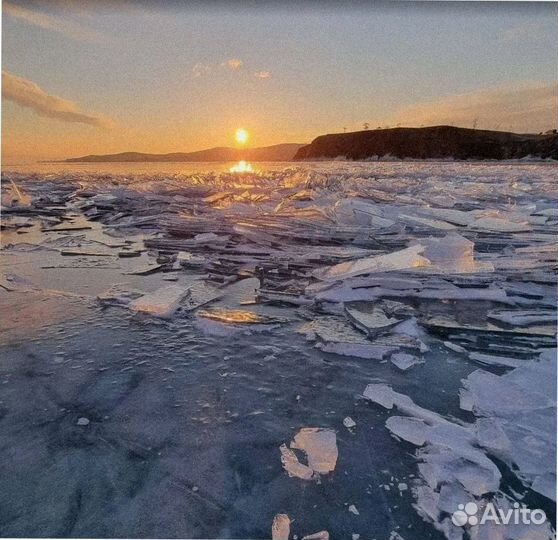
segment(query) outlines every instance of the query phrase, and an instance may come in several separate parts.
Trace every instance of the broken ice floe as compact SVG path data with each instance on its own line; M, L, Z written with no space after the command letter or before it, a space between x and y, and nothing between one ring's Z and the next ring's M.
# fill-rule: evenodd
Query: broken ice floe
M295 436L293 442L290 443L290 448L284 444L280 446L281 455L281 459L283 466L290 476L295 476L302 479L308 480L318 476L327 474L333 471L335 468L338 456L335 432L329 429L315 428L302 428ZM306 455L307 464L302 464L293 449L302 451Z
M399 323L400 319L390 317L386 316L385 312L379 308L372 308L372 310L368 312L359 310L352 307L345 307L345 311L349 319L354 326L369 336L375 336L387 332Z
M540 351L556 345L556 269L558 260L555 170L550 167L468 164L384 164L325 163L271 171L246 180L218 174L117 176L83 172L48 176L2 172L2 231L14 257L25 257L33 250L65 254L67 267L78 268L82 258L109 260L122 274L134 275L133 289L123 285L98 296L100 304L128 306L138 301L146 312L169 318L182 311L195 310L223 296L217 308L206 308L186 323L213 337L272 328L277 320L307 319L298 329L321 350L340 355L391 361L414 385L422 370L411 366L436 354L437 342L446 345L446 359L470 360L493 372L508 374L499 377L485 370L467 376L459 396L461 406L477 418L468 425L426 409L385 388L367 392L399 411L385 423L395 437L420 447L421 484L413 487L418 511L449 537L459 538L463 530L455 528L448 517L455 505L500 495L478 493L496 484L494 469L481 457L495 456L530 489L546 497L553 496L556 479L548 458L556 449L548 430L555 413L551 373L543 368L544 358L534 359ZM317 475L299 450L285 446L282 458L303 476ZM246 278L259 282L237 302L226 302L230 284ZM38 288L25 283L5 278L0 285L5 296ZM254 308L245 308L247 304L278 304L284 316ZM106 234L99 244L94 236L97 223ZM164 286L167 279L176 281L174 292ZM188 286L179 285L193 275L198 281ZM505 530L509 538L520 537L518 532ZM385 376L401 378L392 368ZM143 279L150 293L139 290ZM481 539L484 531L468 530Z
M420 255L424 250L424 246L416 245L391 254L375 256L338 264L325 269L317 270L312 274L320 280L342 280L348 278L376 272L385 272L427 266L430 262Z
M418 406L407 396L396 392L385 384L370 384L365 388L364 397L390 410L394 408L408 416L389 416L385 425L393 435L420 448L417 452L418 466L423 482L414 488L417 512L430 521L450 539L462 537L462 531L445 516L454 512L458 505L473 501L481 507L491 500L505 507L508 503L502 497L490 498L500 489L501 474L498 468L485 452L497 457L515 469L518 476L525 484L542 495L555 499L556 479L555 471L556 441L555 421L556 413L556 401L548 396L555 396L555 364L550 358L550 354L544 354L539 361L527 362L506 375L500 376L477 370L465 380L466 408L481 417L474 424L468 425L451 421L436 413ZM527 538L513 524L501 528L502 537L513 539ZM528 532L544 538L550 534L550 526L546 521L542 526ZM471 530L472 537L484 531L480 528Z
M419 364L424 363L424 361L412 355L405 353L395 353L390 357L390 361L398 368L403 371L409 370L412 366Z
M320 317L309 323L305 323L299 327L298 332L304 334L307 338L316 342L316 346L325 352L329 352L347 356L353 356L368 359L382 360L387 354L401 349L414 350L421 350L421 341L404 334L392 334L377 337L373 340L369 340L364 334L356 330L342 319L335 317Z
M291 521L288 515L284 514L278 514L273 518L272 529L272 540L289 540L290 532L290 527Z

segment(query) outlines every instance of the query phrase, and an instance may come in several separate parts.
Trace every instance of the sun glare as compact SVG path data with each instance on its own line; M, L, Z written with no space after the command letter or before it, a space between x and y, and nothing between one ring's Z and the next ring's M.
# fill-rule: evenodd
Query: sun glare
M241 128L240 128L236 130L235 135L235 139L238 144L242 145L246 144L249 138L249 134L245 129Z
M239 162L230 168L229 171L232 173L247 173L254 172L254 170L250 164L245 161L239 161Z

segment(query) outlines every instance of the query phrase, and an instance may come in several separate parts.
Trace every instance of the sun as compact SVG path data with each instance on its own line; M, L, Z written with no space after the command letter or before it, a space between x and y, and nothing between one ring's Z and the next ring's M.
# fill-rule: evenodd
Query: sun
M249 138L249 134L246 130L242 128L238 128L235 133L235 139L238 144L242 145L246 144Z

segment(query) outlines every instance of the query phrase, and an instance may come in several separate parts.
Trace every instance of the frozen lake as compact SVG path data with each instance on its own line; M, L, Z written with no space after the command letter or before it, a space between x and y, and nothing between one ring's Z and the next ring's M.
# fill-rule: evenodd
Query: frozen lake
M298 538L326 529L331 538L400 539L486 538L490 525L458 526L450 515L466 502L507 508L516 503L545 511L548 521L540 525L496 525L498 533L509 539L548 538L555 527L556 437L556 282L558 218L555 165L547 163L325 163L255 164L256 174L230 175L229 164L50 164L4 167L0 299L0 532L1 536L241 538L270 538L274 515L287 514ZM291 443L302 428L319 428L334 436L337 456L329 473L312 466L312 451L294 450L302 468L290 468L280 448Z

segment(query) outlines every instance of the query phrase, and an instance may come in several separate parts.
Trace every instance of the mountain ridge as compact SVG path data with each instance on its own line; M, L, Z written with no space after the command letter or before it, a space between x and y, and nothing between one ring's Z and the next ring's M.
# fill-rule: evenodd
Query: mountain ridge
M244 160L249 161L289 161L293 159L297 150L306 145L298 143L284 143L270 146L243 149L230 147L217 147L191 152L177 152L162 154L135 152L125 152L113 154L94 154L62 160L64 162L179 162L191 162L234 161Z

